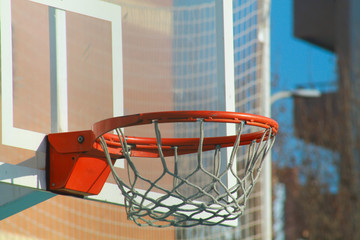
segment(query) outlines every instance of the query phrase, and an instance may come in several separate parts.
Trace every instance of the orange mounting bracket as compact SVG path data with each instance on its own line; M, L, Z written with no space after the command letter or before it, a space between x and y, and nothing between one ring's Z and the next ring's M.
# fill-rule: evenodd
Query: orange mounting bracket
M48 139L47 177L47 186L48 190L56 193L82 196L99 194L110 173L110 168L107 163L103 153L93 147L95 140L95 136L92 130L84 131L48 134Z

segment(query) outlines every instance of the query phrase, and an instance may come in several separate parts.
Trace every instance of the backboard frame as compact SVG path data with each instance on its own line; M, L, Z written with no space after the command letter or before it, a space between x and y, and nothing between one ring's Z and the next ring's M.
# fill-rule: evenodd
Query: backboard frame
M69 11L91 17L97 18L111 22L112 32L112 57L113 91L113 117L123 115L123 103L122 54L121 13L121 7L119 6L95 0L80 0L75 2L70 0L57 1L47 0L29 0L29 1L46 5L56 9L56 18L55 29L55 43L51 43L56 49L55 59L51 59L52 64L57 65L51 68L56 70L56 77L51 79L52 96L57 96L51 98L51 109L56 109L59 111L52 112L52 117L57 119L57 126L52 128L52 132L67 131L67 95L67 78L66 74L67 70L66 61L66 30L65 11ZM41 133L18 128L14 127L13 118L13 72L11 14L11 0L1 0L1 44L2 48L1 55L1 70L1 86L2 92L1 96L2 108L2 143L6 145L37 151L42 144L46 133Z

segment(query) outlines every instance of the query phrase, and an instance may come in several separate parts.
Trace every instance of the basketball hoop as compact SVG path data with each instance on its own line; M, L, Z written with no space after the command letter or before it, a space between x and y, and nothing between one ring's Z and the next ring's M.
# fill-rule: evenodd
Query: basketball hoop
M265 156L270 150L274 142L278 129L278 125L274 120L257 115L240 113L213 111L172 111L140 114L107 119L94 124L92 131L69 133L49 134L50 146L50 190L62 193L80 195L94 194L98 193L110 170L116 183L124 196L126 211L129 219L141 226L152 226L161 227L172 226L189 227L197 225L214 225L237 219L243 212L250 193L259 177ZM64 173L56 174L59 160L65 157L74 161L74 154L78 163L82 160L87 161L87 165L99 160L107 166L100 169L93 183L86 187L78 184L77 177ZM197 122L199 138L162 138L159 125L165 123L181 123ZM149 179L138 171L136 157L159 158L162 165L162 173L155 180ZM204 137L204 124L228 123L237 125L236 136ZM150 124L154 125L155 138L135 137L125 136L121 128ZM195 168L185 175L179 173L180 159L182 155L195 156L193 160ZM114 166L114 161L123 157L127 167L128 179L124 179L119 176ZM204 166L204 153L213 150L213 156L210 160L213 166L211 171ZM248 149L242 169L237 165L237 152L245 152L244 148ZM191 179L198 174L206 176L207 182L203 184L199 184ZM232 148L231 152L225 162L222 158L221 148ZM172 178L171 187L164 187L160 183L165 176ZM82 172L80 166L77 170L73 163L69 164L72 170L65 170L77 173ZM137 185L139 181L144 182L148 189L138 189ZM191 194L184 194L183 188L191 188ZM60 179L60 175L67 175L66 180ZM172 157L172 161L168 161L168 157Z

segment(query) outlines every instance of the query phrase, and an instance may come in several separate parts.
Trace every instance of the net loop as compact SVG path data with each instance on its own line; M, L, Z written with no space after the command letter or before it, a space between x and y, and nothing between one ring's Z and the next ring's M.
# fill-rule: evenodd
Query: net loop
M244 129L248 122L244 120L236 122L236 138L233 144L229 159L222 159L222 143L215 144L212 157L205 154L206 140L204 136L204 125L208 119L197 118L199 133L197 152L194 160L195 168L187 173L181 173L181 160L179 154L181 146L172 146L172 161L168 160L163 151L164 147L159 126L160 119L151 120L155 131L157 149L162 168L161 174L155 179L149 179L137 170L136 161L132 156L132 145L128 141L121 128L114 129L119 139L123 156L126 162L127 174L127 179L120 178L113 164L108 145L103 136L99 136L99 142L104 152L116 183L124 196L126 210L128 217L140 226L149 226L164 227L171 226L190 227L198 225L216 225L237 219L244 211L249 196L256 182L259 178L265 157L274 143L277 129L270 126L263 130L261 137L253 140L247 144L243 144ZM172 178L171 187L165 187L160 183L166 178ZM238 165L239 153L245 155L241 172ZM140 189L136 186L141 182L148 187L145 189ZM208 166L204 163L206 159L211 159L212 165ZM203 183L195 180L200 176L207 181ZM247 150L247 154L243 153Z

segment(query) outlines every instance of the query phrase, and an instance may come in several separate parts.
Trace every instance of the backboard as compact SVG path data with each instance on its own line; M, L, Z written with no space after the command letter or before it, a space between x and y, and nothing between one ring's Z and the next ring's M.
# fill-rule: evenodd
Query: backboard
M42 195L46 189L46 136L50 133L91 129L93 123L111 117L146 112L181 110L204 110L235 111L232 12L232 4L221 1L203 1L194 8L191 4L175 8L155 7L149 2L146 8L136 5L137 1L114 1L84 0L1 0L1 108L0 183L8 191L15 192L12 188L25 188L6 201L15 201L28 193L28 189L39 191ZM86 199L121 205L125 204L120 191L110 175L100 195L85 197ZM191 127L171 126L163 129L169 137L190 137L197 133ZM224 135L233 135L236 129L233 125L226 125L207 130L207 134ZM153 129L130 129L126 134L145 136L152 134ZM157 175L156 164L144 160L144 168ZM120 172L125 168L123 160L118 160L116 165ZM226 179L226 184L230 184L233 179ZM237 225L236 220L226 224ZM49 198L53 194L49 194L42 198Z

